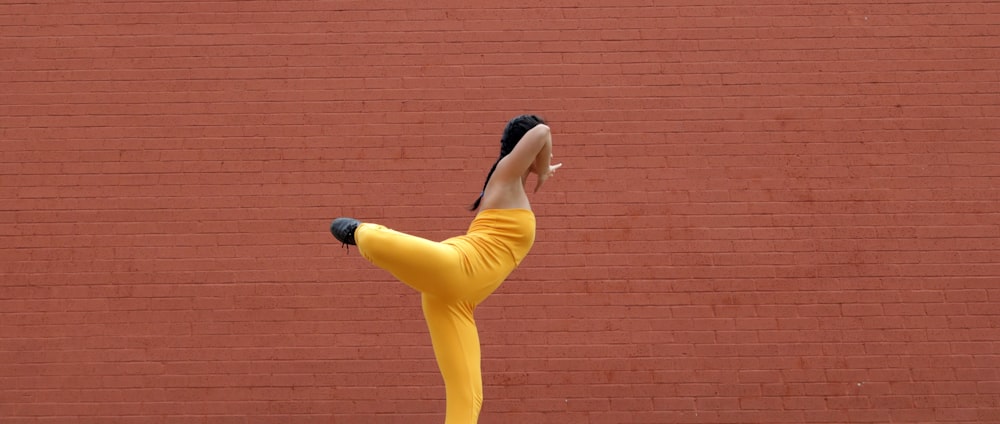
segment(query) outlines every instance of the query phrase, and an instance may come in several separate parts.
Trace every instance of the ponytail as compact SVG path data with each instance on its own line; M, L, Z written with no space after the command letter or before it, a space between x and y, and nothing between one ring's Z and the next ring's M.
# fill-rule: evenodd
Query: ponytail
M494 164L490 170L487 177L483 187L483 190L479 196L475 201L469 208L470 211L476 211L479 207L484 196L486 187L497 166L499 162L505 155L501 155Z

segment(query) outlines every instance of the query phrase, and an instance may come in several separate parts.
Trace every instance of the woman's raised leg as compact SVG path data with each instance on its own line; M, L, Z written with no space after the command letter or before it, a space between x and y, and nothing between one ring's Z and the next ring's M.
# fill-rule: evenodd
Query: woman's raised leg
M362 256L377 266L389 272L402 282L421 292L448 298L456 298L466 289L463 283L465 279L461 271L461 255L453 247L393 230L377 224L365 223L358 226L354 234L357 246Z

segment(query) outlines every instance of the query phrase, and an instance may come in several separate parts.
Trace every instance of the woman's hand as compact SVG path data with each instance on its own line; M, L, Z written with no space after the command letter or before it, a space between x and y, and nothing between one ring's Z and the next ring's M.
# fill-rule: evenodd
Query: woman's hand
M548 170L543 172L541 170L535 169L536 174L538 175L537 182L534 192L537 192L544 183L547 180L554 175L555 171L563 165L561 163L557 164L548 166Z

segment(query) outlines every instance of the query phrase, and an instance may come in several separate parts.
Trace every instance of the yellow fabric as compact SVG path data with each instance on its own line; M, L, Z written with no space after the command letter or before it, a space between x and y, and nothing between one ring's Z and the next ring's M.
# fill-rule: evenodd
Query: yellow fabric
M483 395L478 334L473 315L475 307L494 291L519 264L533 245L535 233L535 216L528 209L488 209L480 212L472 222L466 235L450 238L438 243L392 230L380 225L368 223L360 224L355 233L355 239L362 256L377 266L388 271L398 279L422 293L422 306L435 354L446 388L446 424L473 424L477 422Z

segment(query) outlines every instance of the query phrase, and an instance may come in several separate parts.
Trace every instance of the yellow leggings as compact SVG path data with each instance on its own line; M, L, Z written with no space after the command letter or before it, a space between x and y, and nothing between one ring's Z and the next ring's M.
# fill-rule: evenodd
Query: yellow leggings
M483 399L480 343L473 315L475 307L497 288L527 253L534 240L534 214L524 209L484 210L474 220L467 234L437 243L370 223L361 224L354 233L358 248L364 258L389 272L401 281L422 293L422 307L437 362L444 381L446 393L446 424L473 424L477 422Z

